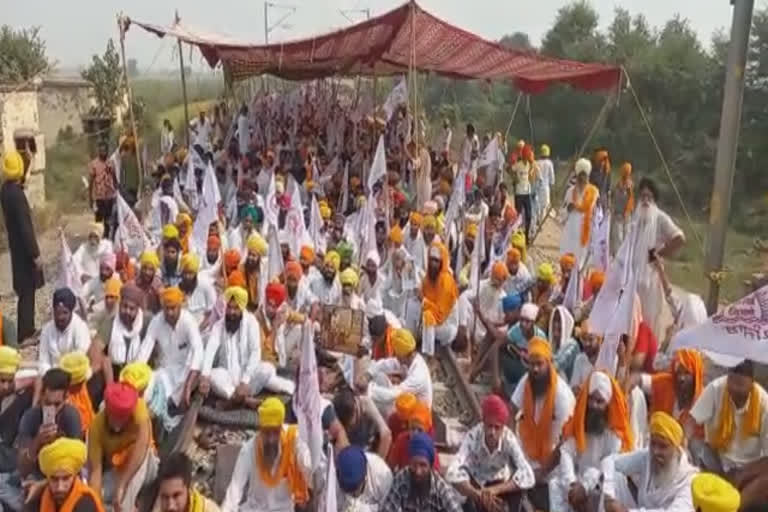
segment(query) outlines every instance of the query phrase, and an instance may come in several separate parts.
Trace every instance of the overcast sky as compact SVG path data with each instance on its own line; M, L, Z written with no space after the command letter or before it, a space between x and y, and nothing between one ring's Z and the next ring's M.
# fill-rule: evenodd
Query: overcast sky
M40 26L51 57L65 67L76 67L87 63L93 53L102 53L108 38L117 36L115 16L121 9L131 17L143 21L165 24L172 22L175 7L179 6L182 19L188 25L258 43L264 41L264 2L256 0L134 0L127 2L104 0L25 0L13 3L12 9L2 9L2 23L15 27ZM421 6L445 20L489 39L497 39L506 34L523 30L537 44L551 25L559 8L569 4L571 0L419 0ZM590 0L600 15L601 29L609 23L617 6L622 6L634 14L642 12L653 26L659 26L676 14L688 19L707 47L715 29L730 27L731 8L729 0ZM373 17L401 4L403 0L274 0L275 3L295 5L296 10L285 22L288 26L277 27L270 34L271 42L305 36L345 26L351 23L338 11L369 8ZM134 28L126 37L127 58L137 58L139 70L171 69L176 65L171 41L163 40ZM269 12L270 21L275 21L287 12L274 6ZM350 11L347 16L356 20L362 20L366 14ZM756 0L756 8L764 7L768 0ZM200 65L199 53L194 64Z

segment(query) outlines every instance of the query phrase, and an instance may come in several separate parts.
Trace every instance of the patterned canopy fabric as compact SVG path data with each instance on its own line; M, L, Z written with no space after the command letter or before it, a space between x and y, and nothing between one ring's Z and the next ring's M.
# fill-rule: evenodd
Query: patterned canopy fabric
M130 22L162 37L166 34L199 47L210 65L214 66L221 62L226 73L235 81L262 74L271 74L288 80L306 80L334 76L382 76L408 73L411 68L453 78L510 81L519 89L527 93L540 93L554 83L564 83L586 91L604 90L619 87L621 70L618 66L554 59L530 51L509 49L451 25L420 8L413 0L393 10L347 28L316 37L268 45L243 44L230 38L193 32L178 23L169 28L134 21Z

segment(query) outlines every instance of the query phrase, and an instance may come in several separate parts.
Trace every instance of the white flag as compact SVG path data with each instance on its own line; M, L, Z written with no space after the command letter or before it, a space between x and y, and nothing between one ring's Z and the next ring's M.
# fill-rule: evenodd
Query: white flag
M320 498L320 505L317 509L322 512L338 512L337 497L337 478L336 474L334 453L333 449L329 449L327 471L324 488Z
M315 175L319 175L317 181L318 185L324 185L330 181L339 170L339 157L335 156L325 169L321 175L317 172L316 161L313 164Z
M302 333L301 352L299 367L298 388L294 396L294 410L297 420L301 440L306 443L310 450L313 471L319 467L322 459L322 452L323 432L321 422L322 410L315 350L313 321L307 319L304 324Z
M573 314L581 304L582 290L582 281L580 268L580 262L577 261L572 270L569 279L563 301L563 306Z
M379 138L376 150L369 174L368 176L367 185L369 193L373 190L373 186L380 180L386 178L387 173L386 162L386 158L383 134Z
M222 198L220 190L212 164L209 162L207 166L205 175L203 181L202 193L205 199L203 200L213 200L214 203L218 205L221 201Z
M340 204L338 205L338 209L339 213L345 214L348 208L349 200L349 162L347 162L344 167L344 171L342 187L342 192L340 196Z
M471 258L471 264L469 282L470 289L476 292L479 288L480 274L481 276L480 268L484 260L485 244L485 230L484 226L485 222L485 216L481 216L478 226L478 233L476 237Z
M370 252L374 252L378 255L378 250L376 244L376 237L375 230L376 218L374 210L374 199L371 194L361 213L360 231L359 256L360 262L364 264Z
M207 247L207 242L210 225L218 220L218 202L215 195L218 190L218 187L212 174L212 170L209 165L210 174L208 171L204 180L202 194L197 215L194 221L192 235L192 246L198 254L205 254ZM213 179L213 184L209 183Z
M453 223L458 219L462 208L465 202L465 187L466 169L461 169L457 177L454 182L450 199L447 210L445 214L444 225L445 233L443 234L447 240L452 228Z
M590 266L599 270L604 271L608 270L610 259L610 233L611 217L610 213L603 216L602 214L598 222L596 214L593 224L592 231L593 235L590 241L590 247L591 261Z
M267 236L268 247L267 264L268 264L267 273L267 278L264 282L271 282L280 277L284 269L284 264L276 225L269 225Z
M595 369L608 371L615 376L616 372L617 352L621 336L627 334L631 335L634 305L636 290L636 280L633 274L630 280L630 283L622 290L617 307L605 332L603 344L602 342L595 365Z
M478 167L489 166L493 164L498 164L499 156L499 148L498 141L495 136L487 145L483 151L479 159Z
M316 252L325 253L327 244L326 238L322 234L321 230L323 225L323 221L318 202L317 197L313 194L311 202L309 228L308 233Z
M119 192L117 195L117 203L118 225L115 235L115 247L125 251L133 258L137 258L145 250L151 248L151 243L136 215Z
M304 244L311 243L307 236L303 210L303 205L298 184L294 182L291 197L291 203L285 219L285 229L289 235L289 244L291 253L294 257L298 256L302 245Z
M397 85L393 89L388 96L382 108L384 110L387 120L389 121L397 107L407 102L408 98L408 89L405 77L403 77Z
M279 208L277 201L275 177L274 168L270 171L271 173L270 180L265 198L264 213L265 221L266 226L278 226Z
M74 259L71 251L66 239L63 229L59 228L60 242L60 264L58 282L58 287L65 287L70 289L78 297L82 298L82 273Z

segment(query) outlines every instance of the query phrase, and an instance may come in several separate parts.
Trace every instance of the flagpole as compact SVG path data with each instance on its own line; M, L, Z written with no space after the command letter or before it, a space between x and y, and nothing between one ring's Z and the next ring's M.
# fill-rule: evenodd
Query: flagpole
M120 14L117 19L119 31L124 81L128 97L128 107L130 119L134 140L134 150L136 158L138 171L139 184L136 200L141 194L143 182L143 164L141 160L141 156L140 147L133 105L133 97L128 76L124 42L126 29L126 23L130 23L129 19Z

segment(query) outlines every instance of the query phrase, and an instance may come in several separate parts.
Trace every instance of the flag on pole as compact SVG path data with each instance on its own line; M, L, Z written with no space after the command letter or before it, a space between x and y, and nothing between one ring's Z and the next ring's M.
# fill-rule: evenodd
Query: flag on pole
M276 225L269 225L267 236L268 247L267 264L268 262L267 275L265 282L271 282L276 279L278 279L283 272L284 268L284 264Z
M582 289L583 286L580 263L578 260L572 269L563 300L563 306L572 312L581 305Z
M296 415L301 440L306 443L310 451L313 471L319 468L322 458L322 452L323 432L321 422L321 397L319 389L319 383L314 338L314 326L312 320L306 319L302 329L301 355L299 366L298 388L294 396L294 411Z
M269 184L265 198L264 211L264 215L267 226L278 226L279 209L277 201L277 197L274 168L272 169Z
M621 336L627 334L631 335L636 289L636 280L633 274L628 284L621 292L617 306L609 324L605 332L603 344L602 342L595 365L595 369L608 371L615 376L617 369L616 367L618 347L620 342Z
M591 237L589 253L593 256L590 266L599 270L604 271L608 270L610 259L610 233L611 217L610 213L603 216L601 212L599 221L596 214L593 220L592 232L595 235ZM602 212L602 208L598 211Z
M299 253L302 245L312 241L308 237L304 220L303 204L298 184L294 182L292 189L290 206L285 219L285 228L289 235L289 244L291 253L295 258Z
M310 220L308 233L316 252L322 253L326 253L327 244L326 237L322 236L321 230L323 225L323 220L320 211L317 198L313 193L312 197L310 211Z
M145 250L150 248L152 244L137 217L119 192L117 195L117 205L118 225L115 234L115 247L125 251L132 257L136 258Z
M367 181L367 186L369 193L373 190L374 185L380 180L384 179L387 173L386 162L386 157L384 145L384 138L382 134L379 138L376 150Z
M453 223L459 218L459 214L465 202L465 185L466 169L461 169L458 176L454 181L453 188L447 210L445 214L444 225L445 233L443 234L447 242L451 232Z
M207 172L204 180L202 194L197 215L194 220L191 244L198 254L205 254L207 247L207 243L210 225L218 220L218 206L219 202L216 199L216 194L218 187L212 175L212 169L210 173ZM214 184L209 183L208 174L211 174Z
M58 287L65 287L70 289L78 297L82 297L82 272L75 261L65 236L63 229L59 228L60 244L60 251Z
M397 85L392 90L386 99L382 107L385 113L387 120L389 121L397 107L408 102L408 89L405 77L403 77Z
M493 164L498 164L499 156L499 147L497 138L493 137L489 143L488 143L480 156L478 163L478 167L489 166Z

